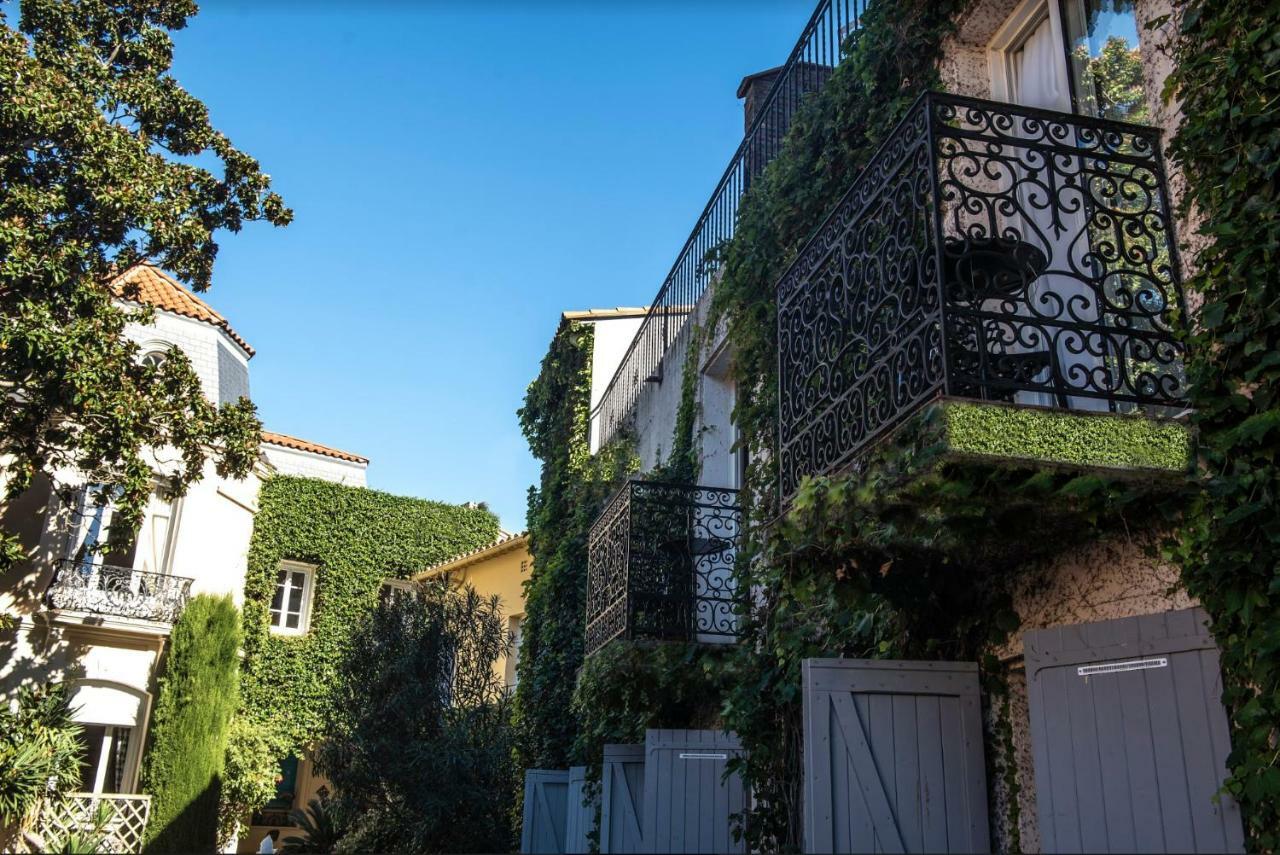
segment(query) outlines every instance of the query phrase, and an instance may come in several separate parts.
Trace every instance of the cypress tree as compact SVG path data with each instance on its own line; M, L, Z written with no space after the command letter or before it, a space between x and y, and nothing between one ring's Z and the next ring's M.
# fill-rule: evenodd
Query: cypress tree
M158 699L152 716L151 741L143 773L143 789L153 797L146 835L145 849L147 853L213 851L216 847L219 789L230 721L238 703L239 669L238 652L242 641L240 616L230 596L197 595L189 602L173 628L165 673L159 681Z

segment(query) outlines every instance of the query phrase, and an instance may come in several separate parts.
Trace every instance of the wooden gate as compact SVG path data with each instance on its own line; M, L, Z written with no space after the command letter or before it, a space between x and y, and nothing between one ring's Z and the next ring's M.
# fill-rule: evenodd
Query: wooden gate
M1208 616L1198 608L1031 632L1024 636L1039 828L1044 852L1088 851L1239 852L1245 847L1238 805L1220 791L1230 750L1228 722L1223 706L1218 650L1207 628Z
M590 852L590 843L589 836L595 824L596 812L599 806L598 799L589 803L585 802L586 790L586 766L574 766L568 770L567 790L565 852L571 855L585 855Z
M646 734L644 765L643 841L646 853L740 853L745 851L743 841L735 840L732 831L733 815L743 813L746 804L744 787L740 775L724 776L728 760L743 753L737 735L714 731L682 730L648 730Z
M855 852L985 852L990 850L978 671L976 663L813 659L803 662L805 849L812 853Z
M525 776L521 853L550 853L554 855L565 853L568 785L569 774L568 770L546 770L528 769Z
M603 752L600 851L603 855L614 853L640 853L645 851L642 836L645 745L606 744Z

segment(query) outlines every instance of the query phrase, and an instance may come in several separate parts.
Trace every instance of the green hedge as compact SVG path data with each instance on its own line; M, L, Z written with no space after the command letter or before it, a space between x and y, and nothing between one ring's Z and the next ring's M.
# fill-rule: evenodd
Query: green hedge
M193 597L173 626L164 674L159 681L158 696L151 724L151 743L143 773L143 791L153 796L146 834L145 852L214 851L216 839L220 780L226 748L228 729L238 701L239 651L242 638L240 616L230 595L216 596L206 594Z

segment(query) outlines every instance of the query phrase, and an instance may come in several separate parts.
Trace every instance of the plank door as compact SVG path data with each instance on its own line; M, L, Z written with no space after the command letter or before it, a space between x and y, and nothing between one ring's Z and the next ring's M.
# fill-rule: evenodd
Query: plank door
M611 853L644 853L641 825L643 820L644 770L645 745L605 744L603 753L600 852L604 855Z
M743 813L746 803L745 791L740 775L725 776L727 761L743 752L737 735L705 730L647 730L646 735L644 769L644 821L642 827L645 851L655 853L741 853L745 851L743 842L734 839L732 832L733 815Z
M565 852L568 784L569 772L565 770L548 770L528 769L525 774L525 781L521 849L521 853L550 853L560 855Z
M979 685L977 663L839 659L810 659L803 662L805 850L812 853L855 852L986 852L990 849Z
M1238 806L1228 796L1219 796L1230 748L1227 716L1221 701L1222 688L1218 650L1207 627L1208 616L1198 608L1041 630L1024 634L1038 818L1043 849L1047 852L1241 852L1245 846Z

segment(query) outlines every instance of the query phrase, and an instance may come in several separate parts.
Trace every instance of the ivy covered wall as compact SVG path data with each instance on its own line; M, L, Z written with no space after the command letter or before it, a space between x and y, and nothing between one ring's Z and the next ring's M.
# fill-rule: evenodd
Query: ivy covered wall
M298 753L322 738L326 708L333 696L338 667L361 620L374 607L383 578L404 577L427 566L495 541L499 523L491 512L312 479L277 476L263 483L248 559L244 613L245 640L241 690L242 698L228 759L229 794L244 794L247 804L231 805L232 811L257 807L264 775L268 786L277 760L290 753ZM282 559L301 562L317 566L309 630L301 636L271 634L269 609Z
M636 464L626 439L592 454L589 449L591 369L594 329L592 324L563 320L541 364L539 375L530 385L519 418L533 455L543 463L539 485L530 489L528 523L533 569L527 585L515 709L521 768L563 768L572 762L580 723L571 699L583 657L587 571L587 540L590 527L605 500Z
M1196 496L1172 557L1182 565L1184 582L1211 615L1222 656L1225 697L1234 724L1228 788L1240 803L1255 850L1280 850L1280 635L1280 179L1280 135L1275 112L1280 96L1280 4L1272 0L1185 0L1173 53L1176 69L1170 81L1170 94L1179 97L1184 118L1172 142L1172 156L1186 179L1184 217L1200 218L1200 251L1194 256L1188 288L1202 298L1188 366L1206 488Z

